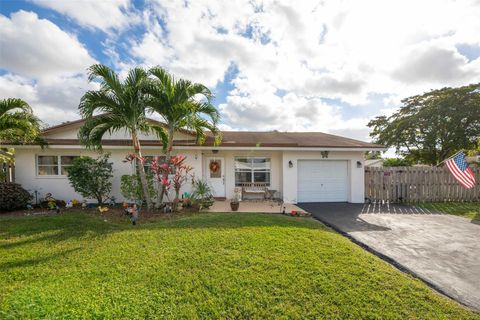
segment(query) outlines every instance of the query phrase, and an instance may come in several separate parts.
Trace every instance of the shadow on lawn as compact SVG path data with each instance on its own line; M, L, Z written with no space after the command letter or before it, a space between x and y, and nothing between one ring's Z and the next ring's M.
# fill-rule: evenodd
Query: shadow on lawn
M52 216L16 217L5 218L0 220L0 249L9 249L24 245L30 245L42 242L59 242L72 239L91 238L101 236L105 236L110 233L122 230L124 227L118 225L105 223L102 219L81 213L69 213Z
M204 229L208 228L221 229L232 229L258 227L291 228L316 229L322 229L330 232L332 231L316 221L307 217L292 217L279 214L265 213L210 213L206 212L187 216L178 216L172 215L170 219L165 219L157 223L147 224L143 225L144 228L153 229Z
M9 249L25 245L32 245L42 242L59 242L74 239L79 239L104 237L112 233L129 230L156 229L198 229L213 228L220 229L262 227L319 229L324 226L309 218L298 218L285 216L278 214L241 213L200 213L185 215L177 214L161 217L158 221L143 223L140 219L140 225L134 226L126 224L127 218L122 223L106 222L99 216L81 213L70 213L53 216L33 217L11 217L0 220L0 249ZM324 230L331 231L325 227Z
M74 248L72 249L66 250L50 255L46 256L44 255L37 257L24 260L9 262L4 263L0 264L0 272L5 272L12 268L25 267L33 266L41 263L48 262L51 260L64 257L69 254L77 251L82 249L80 248Z

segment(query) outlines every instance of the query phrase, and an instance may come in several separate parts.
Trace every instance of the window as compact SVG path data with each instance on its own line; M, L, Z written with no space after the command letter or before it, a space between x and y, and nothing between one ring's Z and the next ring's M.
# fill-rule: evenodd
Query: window
M38 155L37 158L37 175L46 176L60 176L58 175L67 176L67 168L73 165L73 160L79 156L42 156Z
M61 167L61 175L67 175L67 168L72 166L73 164L74 159L78 157L76 156L61 156L60 159L61 159L60 163Z
M38 163L37 174L40 175L58 175L58 157L56 156L38 156Z
M246 183L265 183L270 186L270 179L271 159L264 157L235 157L235 182L236 186Z

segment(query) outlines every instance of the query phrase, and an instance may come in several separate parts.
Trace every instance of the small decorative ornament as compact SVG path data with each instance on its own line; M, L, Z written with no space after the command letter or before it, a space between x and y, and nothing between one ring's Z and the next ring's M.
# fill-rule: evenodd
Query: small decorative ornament
M321 151L321 154L322 158L328 158L329 152L330 151Z
M212 161L209 166L210 171L214 173L218 172L220 168L220 165L218 161Z

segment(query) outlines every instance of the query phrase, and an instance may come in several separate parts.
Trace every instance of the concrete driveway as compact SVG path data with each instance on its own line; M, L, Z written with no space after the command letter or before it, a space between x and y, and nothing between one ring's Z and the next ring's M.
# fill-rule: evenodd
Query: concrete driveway
M480 226L464 218L428 211L413 207L400 205L386 206L339 203L305 203L297 205L310 213L315 217L391 262L420 278L439 291L460 302L475 309L480 311Z

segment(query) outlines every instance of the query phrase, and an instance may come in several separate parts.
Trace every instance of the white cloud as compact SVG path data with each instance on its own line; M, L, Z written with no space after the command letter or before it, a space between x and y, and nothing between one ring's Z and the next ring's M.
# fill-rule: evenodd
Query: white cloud
M457 49L459 44L466 45L472 50L480 47L480 7L477 1L431 0L418 1L348 0L304 1L284 0L189 1L161 0L144 2L141 20L137 9L128 0L110 1L61 1L31 0L40 5L58 11L85 27L107 31L104 51L122 75L136 63L145 66L162 65L178 76L203 83L213 88L225 79L226 74L233 64L237 72L232 81L233 88L220 108L224 119L223 128L266 130L318 130L367 139L367 118L396 109L402 98L444 86L458 86L477 81L480 74L480 57L480 53L469 60ZM93 59L73 35L67 34L47 20L30 16L33 31L25 33L30 40L23 43L25 23L10 28L19 35L4 42L14 49L9 57L18 55L25 64L13 59L0 66L11 72L25 76L30 80L43 77L42 81L25 83L10 79L35 96L39 105L45 105L45 111L58 106L44 90L51 90L63 100L71 98L78 104L80 89L86 86L83 79L72 75L83 70ZM48 23L65 36L71 50L57 55L50 52L36 39L44 37L44 27ZM140 21L144 24L145 33L121 32ZM46 39L55 52L62 51L55 40ZM70 89L58 90L61 81L65 81ZM13 20L1 17L0 22L13 24ZM39 65L37 56L48 63ZM74 110L73 105L65 110Z
M84 76L80 77L64 77L54 80L46 82L42 81L31 81L26 78L10 74L6 74L0 77L0 99L15 97L23 99L33 108L34 112L45 124L50 125L58 124L65 121L77 119L80 117L77 111L81 96L88 90L96 88L96 83L89 84Z
M480 70L473 68L474 63L468 63L468 59L460 54L455 47L448 47L444 48L440 46L425 44L414 48L410 51L406 53L402 60L402 64L397 67L391 74L394 78L406 83L447 83L455 84L464 82L465 79L472 80L480 74Z
M75 1L71 0L63 1L41 0L30 0L40 6L52 9L71 18L81 25L88 28L96 28L106 32L116 29L123 29L129 25L137 22L138 18L133 12L130 0L89 0Z
M0 67L8 70L11 72L36 79L43 79L54 78L60 76L68 76L84 72L86 68L96 61L89 54L86 48L74 36L63 31L59 27L48 20L39 18L34 12L19 11L11 14L10 19L0 14Z
M268 130L291 131L317 131L326 132L364 139L368 139L368 131L366 127L367 118L356 118L346 119L340 115L341 108L337 106L333 106L325 103L319 98L307 98L290 93L282 97L278 97L272 92L267 90L262 93L258 92L253 95L244 96L240 95L231 95L227 98L227 102L219 106L221 112L228 128L232 130L243 130L247 129L261 131Z

